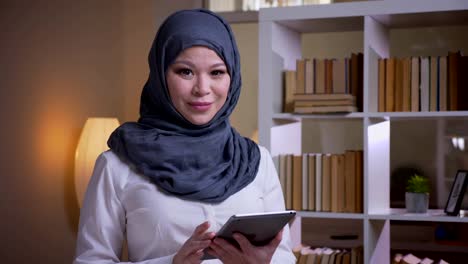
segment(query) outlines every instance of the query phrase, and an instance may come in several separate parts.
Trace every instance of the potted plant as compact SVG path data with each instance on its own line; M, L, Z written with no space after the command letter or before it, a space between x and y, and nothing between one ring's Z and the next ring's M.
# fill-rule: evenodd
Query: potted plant
M417 174L414 174L408 179L406 187L405 199L405 203L407 212L414 213L426 213L428 208L429 202L429 196L430 186L428 178Z

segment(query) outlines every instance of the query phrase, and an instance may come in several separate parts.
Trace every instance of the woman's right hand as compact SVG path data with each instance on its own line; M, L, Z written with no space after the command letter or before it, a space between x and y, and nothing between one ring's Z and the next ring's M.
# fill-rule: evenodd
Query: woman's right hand
M211 242L215 235L215 232L206 232L210 226L209 221L207 221L197 226L192 235L183 245L174 257L173 260L173 264L184 264L201 263L201 259L204 254L204 249L210 246Z

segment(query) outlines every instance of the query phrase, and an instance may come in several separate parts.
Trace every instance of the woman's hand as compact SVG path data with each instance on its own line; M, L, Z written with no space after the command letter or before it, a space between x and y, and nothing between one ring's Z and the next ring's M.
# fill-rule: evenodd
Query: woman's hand
M234 237L240 246L240 249L239 249L225 240L220 238L215 238L213 242L208 250L208 253L219 258L224 264L269 264L276 249L280 243L282 239L282 231L280 231L272 241L267 245L258 247L251 244L246 237L240 234L234 234Z
M184 244L178 252L173 259L173 264L184 264L201 263L201 258L204 254L203 250L211 245L211 240L215 237L215 233L211 232L206 232L211 225L207 221L197 226L192 235Z

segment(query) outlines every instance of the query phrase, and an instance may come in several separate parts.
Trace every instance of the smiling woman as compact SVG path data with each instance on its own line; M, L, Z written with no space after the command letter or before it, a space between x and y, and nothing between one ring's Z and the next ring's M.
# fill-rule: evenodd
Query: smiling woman
M236 238L239 248L214 235L233 214L260 213L285 210L283 194L272 159L268 151L251 140L242 136L231 126L229 118L237 104L241 90L240 57L232 30L225 20L210 11L198 9L179 11L168 17L158 31L149 55L150 74L142 92L140 106L140 117L138 121L125 123L114 131L108 141L110 149L99 156L81 210L75 264L111 262L118 263L123 241L127 238L129 260L133 263L147 264L152 263L201 263L204 251L218 259L208 261L211 263L295 263L287 224L267 245L255 246L243 234Z
M213 50L200 46L195 46L182 51L171 65L166 73L166 80L170 96L174 106L181 115L190 122L197 125L202 125L207 123L212 120L215 115L219 111L226 101L230 83L230 77L227 73L226 66L223 61Z

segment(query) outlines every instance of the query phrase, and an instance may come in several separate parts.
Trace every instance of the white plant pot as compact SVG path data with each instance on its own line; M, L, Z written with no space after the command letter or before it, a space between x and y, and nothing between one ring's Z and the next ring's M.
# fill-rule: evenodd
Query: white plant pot
M412 213L426 213L428 209L429 203L429 194L427 193L414 193L406 192L405 195L405 203L407 212Z

